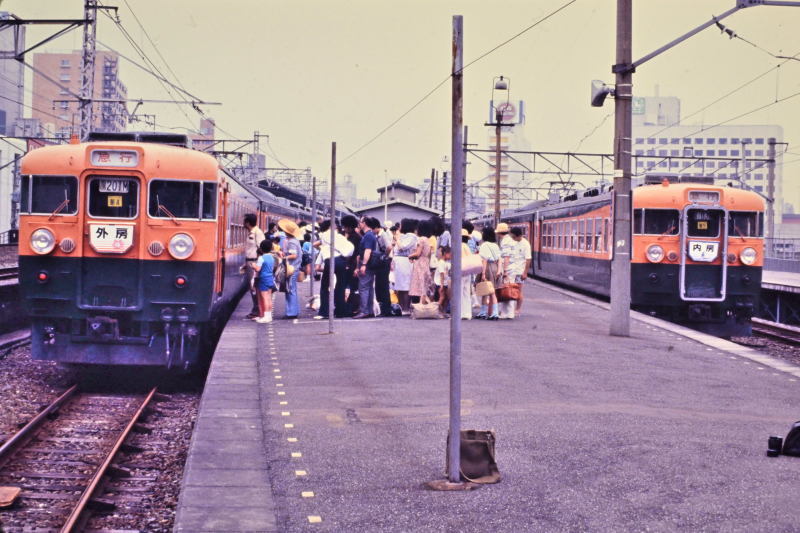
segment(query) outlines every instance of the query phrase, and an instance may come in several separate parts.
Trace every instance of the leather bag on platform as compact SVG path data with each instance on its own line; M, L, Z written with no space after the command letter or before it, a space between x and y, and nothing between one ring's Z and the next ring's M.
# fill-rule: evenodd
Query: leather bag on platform
M496 295L498 302L505 302L515 300L519 300L520 298L521 289L520 284L512 283L508 283L496 289Z
M793 424L784 441L782 452L785 455L800 457L800 421Z
M488 296L495 292L494 284L490 281L482 281L477 283L475 289L476 293L479 297Z
M495 433L490 430L460 430L460 476L463 480L481 484L498 483L502 479L495 458ZM448 433L448 441L447 474L449 478L449 441L450 437Z
M431 303L412 303L411 305L412 309L410 317L413 319L438 319L443 317L440 312L438 303L433 302Z

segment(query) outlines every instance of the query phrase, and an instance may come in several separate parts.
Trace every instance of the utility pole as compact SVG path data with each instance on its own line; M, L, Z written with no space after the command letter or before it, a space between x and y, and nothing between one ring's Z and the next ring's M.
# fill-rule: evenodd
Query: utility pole
M11 212L10 229L18 229L18 219L20 208L21 197L20 188L20 155L16 152L14 155L14 161L12 173L12 185Z
M85 0L84 13L83 51L82 56L80 98L79 108L80 114L80 127L79 136L80 140L85 140L92 127L93 112L92 105L94 94L94 82L96 47L96 32L97 0Z
M766 216L766 237L773 240L775 236L775 212L774 208L775 192L776 140L773 136L768 139L768 158L769 160L767 168L767 188L766 193L767 197Z
M329 304L328 315L329 334L333 334L334 300L334 283L333 281L334 273L336 222L336 214L335 210L336 200L336 143L335 140L332 144L330 196L330 217L331 222L329 231L330 237L329 274L328 300Z
M631 120L632 88L632 0L617 0L617 29L616 62L611 71L616 74L614 162L615 169L613 199L614 234L610 292L611 312L610 334L616 336L630 336L630 307L631 209L631 138L632 124Z
M315 242L315 236L314 229L317 224L317 211L316 188L316 176L312 176L312 204L311 208L312 212L311 233L311 238L312 244ZM311 273L309 281L310 290L309 291L309 297L313 303L314 291L315 262L312 258ZM316 250L312 246L312 250L311 254L313 259Z
M446 215L446 208L447 188L447 184L448 172L443 170L442 177L442 217L444 218Z
M501 163L501 141L502 119L502 112L496 108L495 111L495 135L496 139L495 154L495 188L494 192L495 196L494 209L494 225L496 228L500 221L500 185Z

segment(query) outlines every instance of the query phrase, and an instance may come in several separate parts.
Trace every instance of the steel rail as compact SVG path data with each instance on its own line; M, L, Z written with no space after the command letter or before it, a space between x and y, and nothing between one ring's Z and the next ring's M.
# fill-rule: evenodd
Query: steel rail
M4 464L8 459L17 449L21 445L26 442L45 420L75 394L78 388L78 385L73 385L57 398L46 408L39 413L12 437L0 447L0 465Z
M71 533L77 524L80 517L91 498L100 481L124 442L137 422L141 415L157 392L157 387L154 387L145 398L120 435L102 463L93 476L88 486L84 491L67 520L65 524L60 531L62 533Z
M752 318L752 328L757 333L784 341L796 344L800 343L800 328L788 325L757 318Z

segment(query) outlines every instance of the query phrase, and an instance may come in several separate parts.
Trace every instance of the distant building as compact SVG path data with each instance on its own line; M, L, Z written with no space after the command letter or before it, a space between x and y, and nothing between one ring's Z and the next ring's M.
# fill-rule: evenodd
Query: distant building
M192 147L197 150L204 151L213 149L213 144L215 141L216 127L215 120L210 118L201 118L199 133L195 133L189 134L189 137L192 141Z
M416 205L417 201L416 196L421 190L398 182L394 182L385 187L377 188L380 202L364 205L353 210L358 216L366 216L375 217L383 223L387 220L397 223L403 218L426 219L432 216L442 214L441 210L430 208L420 205Z
M386 187L381 187L376 190L378 191L380 203L385 201L388 188L388 201L401 200L411 203L416 203L416 195L421 191L414 187L394 181Z
M33 78L33 106L32 116L40 120L47 134L66 138L79 131L80 121L79 105L72 93L80 95L82 51L76 51L69 53L34 53L33 63L35 71ZM127 89L119 77L119 55L115 52L97 50L95 62L94 91L93 98L111 100L123 100L127 98ZM125 131L128 119L128 112L125 102L98 102L93 104L93 120L91 129L95 131L116 132ZM61 88L38 73L42 73L55 80L65 88Z
M0 99L0 135L14 135L15 123L23 117L24 89L24 78L23 63L9 59L0 59L0 93L4 98ZM9 26L4 31L0 31L0 52L13 53L25 50L25 26ZM0 10L0 20L13 18L11 14ZM15 32L18 32L17 39L15 39Z
M705 128L701 125L688 125L680 123L680 100L675 97L642 97L633 99L632 111L633 127L632 151L634 156L633 174L640 176L648 172L667 172L698 176L712 176L737 182L763 195L767 195L767 163L750 159L768 159L769 139L774 139L776 143L783 143L783 127L776 125L723 125ZM792 204L796 209L800 204L800 188L796 185L786 187L783 179L782 150L778 149L776 153L774 188L774 206L776 233L784 212L784 204ZM735 158L735 160L715 161L669 160L677 156Z

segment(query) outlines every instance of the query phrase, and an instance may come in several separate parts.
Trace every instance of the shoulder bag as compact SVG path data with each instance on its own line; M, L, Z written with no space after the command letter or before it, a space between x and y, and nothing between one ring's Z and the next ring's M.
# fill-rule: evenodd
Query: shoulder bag
M493 430L460 430L460 477L466 481L482 484L491 484L501 482L501 476L495 458L495 444L496 438ZM450 436L448 433L447 456L446 470L449 470L449 446Z

